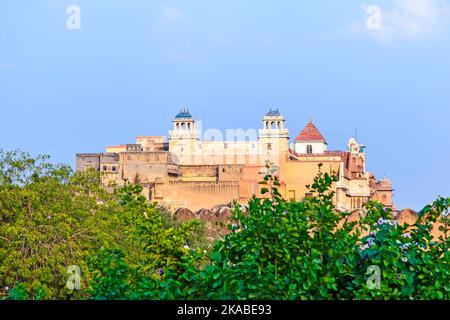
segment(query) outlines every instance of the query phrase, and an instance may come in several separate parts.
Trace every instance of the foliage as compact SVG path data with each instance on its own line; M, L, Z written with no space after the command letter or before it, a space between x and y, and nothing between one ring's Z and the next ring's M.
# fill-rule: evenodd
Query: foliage
M233 224L228 225L229 233L211 246L205 241L204 226L198 221L183 223L177 221L164 209L147 201L139 184L128 184L110 194L101 187L100 173L93 171L75 173L67 166L50 164L47 157L34 158L24 152L0 152L0 297L17 300L26 299L345 299L450 299L449 242L449 228L450 198L439 198L420 212L419 220L413 225L399 225L394 218L394 212L373 201L366 203L357 222L350 222L350 213L337 211L333 204L336 175L320 171L309 188L313 196L297 201L283 199L279 189L281 184L271 167L261 184L262 198L253 197L246 207L235 204L233 211ZM66 268L75 264L81 268L81 290L70 290L66 285L69 275Z
M259 199L255 197L251 200L247 212L236 206L234 212L237 224L231 227L231 233L222 241L218 242L211 255L213 263L205 268L204 275L212 288L207 298L244 299L312 299L343 298L342 291L351 277L355 244L358 240L358 233L351 234L354 223L345 223L339 227L339 223L345 216L335 211L332 204L333 192L328 190L336 180L336 176L320 172L309 189L315 195L300 202L284 200L278 190L280 183L277 177L269 174L264 179L262 193L270 195L265 199Z
M368 212L366 216L367 224L370 229L370 233L362 239L359 252L358 262L355 268L355 277L352 288L356 299L450 299L450 272L448 268L450 260L448 233L448 216L450 205L450 198L440 198L431 206L427 206L420 214L418 221L412 227L407 224L402 226L391 219L384 219L378 214L384 211L379 204L371 203L367 205ZM378 265L382 271L380 285L377 290L370 290L366 284L366 276L364 272L371 265ZM439 230L443 233L437 240L433 235L433 226L436 222L441 223Z
M191 257L192 249L188 246L194 237L198 222L194 221L182 224L168 224L167 218L162 215L156 208L156 204L149 204L145 197L141 195L142 189L141 185L132 185L128 184L122 189L120 195L120 201L124 209L122 215L123 222L125 226L123 242L129 247L135 248L134 255L119 249L103 249L100 254L91 260L91 268L95 274L91 285L92 299L132 299L145 298L150 299L173 298L165 287L174 284L176 293L178 287L182 285L184 280L178 277L193 268L195 264ZM164 279L168 276L171 280L166 283ZM203 252L198 247L196 252Z
M116 242L116 237L108 232L118 221L114 216L118 207L107 193L99 187L97 173L73 174L69 167L49 164L46 157L32 158L28 153L14 152L0 153L0 283L2 287L9 287L11 297L18 296L15 292L26 292L27 299L64 299L85 297L81 291L71 291L66 288L67 267L71 265L79 265L82 270L87 270L86 257L91 254L103 243Z

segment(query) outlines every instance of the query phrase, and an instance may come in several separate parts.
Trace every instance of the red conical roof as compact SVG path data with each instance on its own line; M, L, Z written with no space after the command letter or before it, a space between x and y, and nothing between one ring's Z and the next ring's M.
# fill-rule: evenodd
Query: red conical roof
M297 137L294 141L311 141L326 142L324 138L312 122L311 119L309 122L303 130Z

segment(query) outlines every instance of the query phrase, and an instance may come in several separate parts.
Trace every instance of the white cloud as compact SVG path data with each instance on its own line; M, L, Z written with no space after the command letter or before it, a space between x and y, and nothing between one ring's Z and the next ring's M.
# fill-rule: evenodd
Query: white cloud
M387 43L400 38L406 38L410 39L424 37L435 37L449 30L450 22L450 6L448 0L393 0L393 7L389 9L381 7L381 25L380 29L369 29L366 25L366 21L363 21L351 24L347 29L348 33L370 35L383 42ZM362 7L365 13L368 6ZM364 19L370 18L368 13Z
M159 23L164 24L169 24L176 23L183 20L185 18L185 14L183 12L176 8L161 4L159 7L160 12L159 19Z

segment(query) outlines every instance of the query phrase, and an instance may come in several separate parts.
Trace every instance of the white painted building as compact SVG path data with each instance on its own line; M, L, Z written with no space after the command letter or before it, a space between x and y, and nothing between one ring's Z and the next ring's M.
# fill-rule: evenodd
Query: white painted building
M296 154L323 154L327 149L327 142L312 122L311 119L303 131L296 137L294 144L294 150Z

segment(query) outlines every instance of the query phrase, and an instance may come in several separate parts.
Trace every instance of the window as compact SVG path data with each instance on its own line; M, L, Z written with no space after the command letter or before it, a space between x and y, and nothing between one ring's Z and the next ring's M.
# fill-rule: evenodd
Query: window
M112 166L112 171L114 172L118 171L117 170L116 166Z
M312 198L313 197L313 193L308 192L310 193L305 193L305 198Z
M313 153L313 149L312 145L307 145L307 154L312 154Z
M103 171L107 171L107 166L105 164L103 167Z
M267 145L267 150L272 150L272 145L270 144Z
M295 194L295 190L289 190L288 193L288 198L291 200L295 200L296 198Z

